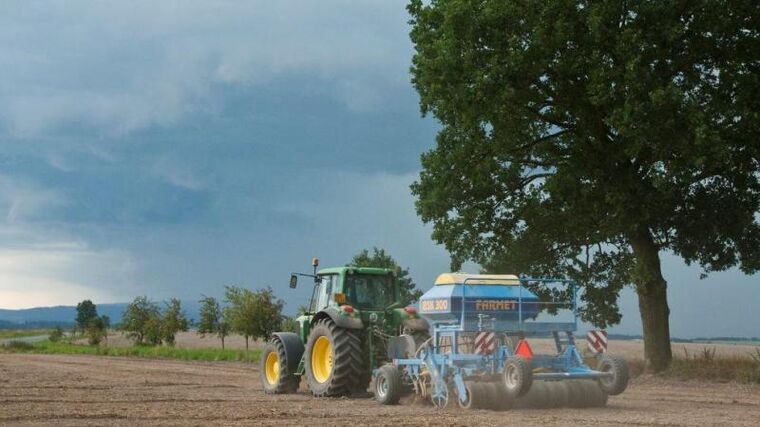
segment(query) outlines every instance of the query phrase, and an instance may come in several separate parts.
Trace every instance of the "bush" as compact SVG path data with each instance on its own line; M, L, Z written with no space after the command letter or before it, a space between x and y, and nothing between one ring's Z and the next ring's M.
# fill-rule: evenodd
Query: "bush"
M107 316L99 316L91 319L90 320L85 331L90 345L99 345L102 340L107 336L107 331L108 325L110 321Z
M64 332L63 330L60 326L53 329L48 338L51 342L57 342L61 341L64 336Z

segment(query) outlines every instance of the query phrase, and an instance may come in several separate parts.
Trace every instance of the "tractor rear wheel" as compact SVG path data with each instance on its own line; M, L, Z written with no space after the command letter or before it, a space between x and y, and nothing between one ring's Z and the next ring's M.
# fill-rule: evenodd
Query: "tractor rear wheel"
M351 330L338 327L330 318L318 320L313 327L308 339L305 351L305 368L308 386L314 395L319 397L348 395L360 387L359 381L365 376L360 337Z
M260 370L264 391L268 394L277 394L292 393L296 392L301 378L288 371L286 352L284 344L278 339L272 339L265 345L261 358Z

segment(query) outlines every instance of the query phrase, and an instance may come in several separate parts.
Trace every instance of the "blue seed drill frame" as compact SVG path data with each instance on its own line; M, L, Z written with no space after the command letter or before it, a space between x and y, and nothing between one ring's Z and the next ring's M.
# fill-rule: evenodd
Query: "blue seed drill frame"
M519 278L519 284L500 286L480 286L493 279L495 285L505 280L481 276L475 279L467 278L454 289L453 293L460 289L459 295L449 295L448 303L435 304L428 303L429 310L421 309L421 315L427 318L431 325L431 339L410 357L394 358L392 363L415 384L424 383L423 375L429 375L430 390L425 391L436 406L442 407L448 405L450 384L461 404L468 398L465 380L483 378L492 379L503 374L508 360L515 356L513 349L502 341L491 354L460 353L460 336L485 331L508 336L517 336L521 342L528 336L553 336L556 347L556 354L534 354L530 360L533 380L556 381L575 379L598 379L612 376L612 372L603 372L595 370L586 365L575 344L574 333L577 329L577 284L573 281L558 279ZM567 286L571 293L571 302L539 302L535 294L527 288L528 284L554 284ZM512 301L511 312L492 315L484 314L484 310L471 310L468 314L468 307L475 304L466 298L470 293L477 294L477 298L492 298L497 301ZM539 307L548 305L569 306L573 316L573 322L545 322L535 321L540 311ZM437 310L445 314L454 313L444 319L431 313ZM443 337L448 344L444 349L440 344ZM458 319L454 319L458 307L461 312Z

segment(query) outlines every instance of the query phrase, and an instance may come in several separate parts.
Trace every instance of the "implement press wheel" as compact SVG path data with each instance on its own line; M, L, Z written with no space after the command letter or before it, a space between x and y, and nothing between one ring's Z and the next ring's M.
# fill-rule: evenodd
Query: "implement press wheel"
M514 356L507 359L504 367L503 378L504 387L506 392L509 397L515 398L523 396L531 387L533 380L532 370L530 362L524 358L519 356Z
M374 392L376 400L383 405L394 405L399 402L402 392L401 376L397 367L390 364L380 367L374 383Z
M629 378L629 374L627 362L623 359L618 357L605 355L598 361L597 370L603 372L611 373L612 375L608 377L601 378L598 380L599 386L602 390L609 395L617 395L623 392L627 387Z

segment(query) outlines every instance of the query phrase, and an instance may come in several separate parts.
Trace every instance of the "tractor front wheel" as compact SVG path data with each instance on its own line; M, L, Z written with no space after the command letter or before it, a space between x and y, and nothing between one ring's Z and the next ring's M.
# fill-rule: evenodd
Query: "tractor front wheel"
M300 378L289 371L286 361L286 350L284 344L278 339L272 339L266 345L262 353L260 370L264 391L268 394L275 394L292 393L296 392L299 386Z
M364 373L360 337L351 330L338 327L330 318L317 321L313 327L308 339L305 351L305 362L307 383L313 394L318 397L347 395L353 392L360 386L359 382Z

